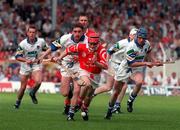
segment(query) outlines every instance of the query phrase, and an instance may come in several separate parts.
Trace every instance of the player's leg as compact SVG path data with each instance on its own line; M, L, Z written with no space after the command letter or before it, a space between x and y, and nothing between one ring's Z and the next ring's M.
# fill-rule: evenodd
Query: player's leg
M21 85L17 95L17 99L15 104L14 105L15 108L18 109L21 103L21 101L23 97L26 87L28 79L29 76L27 75L20 75L21 79Z
M73 78L69 77L62 76L61 81L60 93L65 97L64 104L64 109L63 114L69 115L68 114L71 102L72 94L72 90L70 93L70 85L72 81L72 79ZM67 95L71 95L71 97L69 96Z
M94 94L95 97L96 95L101 93L110 91L112 89L114 82L114 76L108 75L107 76L107 80L106 84L104 84L101 86L95 89Z
M67 120L74 120L74 117L73 119L75 112L75 108L77 104L77 100L80 92L80 87L74 80L73 82L74 87L73 91L73 95L71 101L70 108L68 114Z
M72 104L72 105L69 111L67 120L74 120L73 116L74 117L76 102L77 104L79 94L80 92L80 87L76 84L78 83L74 82L74 86L76 86L76 89L74 89L73 97L74 101ZM86 76L81 76L81 79L85 82L85 86L82 87L87 88L85 90L88 90L89 85L90 87L90 82L88 77ZM86 94L86 91L84 91L84 93L81 93L80 97L83 101L85 97L84 95L85 92Z
M36 104L38 104L38 101L36 97L36 93L40 87L40 86L42 82L42 71L40 70L35 70L37 71L33 71L32 74L32 78L34 79L35 83L35 85L33 89L31 90L29 94L31 98L33 103Z
M133 110L133 103L137 96L137 95L141 88L143 81L143 73L137 72L138 73L134 73L131 77L131 78L135 83L136 84L135 87L134 87L132 92L130 93L129 98L127 102L127 110L128 112L132 112Z
M85 98L87 94L89 87L91 87L91 82L89 78L88 79L88 74L84 74L86 75L81 76L81 78L85 83L85 84L82 88L81 86L80 94L78 98L77 103L78 109L80 109L83 101Z
M115 113L122 113L121 110L121 103L123 99L126 92L127 86L127 84L124 84L120 93L121 94L119 94L113 109L112 112Z
M94 92L95 88L94 90L93 87L89 87L87 93L86 98L85 96L84 101L81 107L81 112L82 110L81 115L83 119L83 120L88 121L89 119L88 112L88 108L91 102L93 97L92 96Z
M115 79L114 85L114 89L109 102L108 109L108 110L105 116L105 119L111 119L112 115L112 111L115 103L120 92L122 88L122 87L125 83L120 81L116 81Z

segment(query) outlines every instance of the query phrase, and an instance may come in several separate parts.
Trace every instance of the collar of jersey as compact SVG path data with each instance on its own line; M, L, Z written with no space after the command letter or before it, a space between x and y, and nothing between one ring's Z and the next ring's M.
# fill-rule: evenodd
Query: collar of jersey
M27 41L30 45L31 43L28 37L27 36ZM34 43L37 42L37 38L35 38Z
M74 37L74 35L71 36L71 40L76 43L81 42L83 42L85 38L85 37L84 33L79 40L78 42L75 42Z
M139 44L136 38L134 41L137 47L142 48L143 48L144 44L142 45Z
M130 41L131 43L130 37L127 38L129 44Z

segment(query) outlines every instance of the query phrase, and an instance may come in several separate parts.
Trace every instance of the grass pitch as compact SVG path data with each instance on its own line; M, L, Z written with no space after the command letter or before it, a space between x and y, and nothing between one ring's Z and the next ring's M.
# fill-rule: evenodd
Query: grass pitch
M127 95L122 104L122 108L123 114L114 114L112 120L104 120L104 116L106 112L109 98L109 95L103 94L95 97L90 107L89 112L89 121L84 121L81 119L80 112L76 113L74 122L66 120L66 116L62 115L63 107L63 97L58 94L38 94L39 104L37 105L32 104L30 97L26 94L19 110L14 109L13 106L16 98L16 94L8 93L0 93L0 130L121 130L180 130L180 97L151 96L139 96L135 102L133 114L126 111L126 107Z

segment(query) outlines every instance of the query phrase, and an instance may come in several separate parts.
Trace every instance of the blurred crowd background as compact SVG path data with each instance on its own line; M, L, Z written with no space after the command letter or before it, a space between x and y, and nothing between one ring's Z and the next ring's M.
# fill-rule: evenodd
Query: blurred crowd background
M51 16L52 8L52 1L46 0L1 0L0 3L0 73L0 81L4 79L9 80L19 81L19 63L10 63L6 66L4 62L8 59L14 59L15 52L17 48L18 44L22 40L26 37L26 30L29 24L35 23L38 28L38 36L44 38L47 42L49 44L54 40L58 38L64 34L70 32L72 24L78 21L79 14L83 12L87 14L89 18L89 27L93 28L101 33L101 38L105 40L108 44L108 47L112 45L118 41L128 36L129 31L133 26L138 28L142 26L146 27L148 30L148 39L151 43L153 47L153 52L154 56L161 60L163 59L163 55L159 45L161 42L168 56L176 60L180 59L180 1L176 0L57 0L57 18L56 25L54 31L52 28L52 14ZM43 81L48 81L59 82L61 76L59 71L54 67L51 71L46 67L44 67L43 76ZM163 82L159 81L156 75L156 77L152 76L153 71L150 75L148 72L148 76L152 78L153 77L153 83L159 85ZM172 78L175 72L167 78L167 82L174 82ZM179 77L175 76L176 82L176 86L180 84L180 80L178 83L178 78ZM146 78L145 83L148 85L151 80Z

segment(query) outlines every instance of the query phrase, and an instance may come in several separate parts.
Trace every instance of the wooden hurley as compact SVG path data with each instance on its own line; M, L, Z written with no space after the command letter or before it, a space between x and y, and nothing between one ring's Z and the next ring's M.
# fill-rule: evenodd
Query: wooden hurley
M176 62L174 61L167 61L163 62L160 63L164 64L174 64Z

